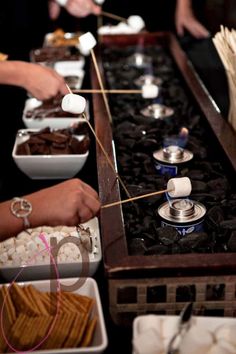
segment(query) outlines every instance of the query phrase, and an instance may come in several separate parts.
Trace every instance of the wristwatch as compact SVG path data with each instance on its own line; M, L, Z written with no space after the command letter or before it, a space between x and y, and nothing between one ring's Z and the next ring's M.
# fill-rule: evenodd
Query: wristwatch
M32 210L32 204L27 200L22 198L16 197L14 197L10 207L12 214L18 218L22 218L23 220L24 226L25 228L29 228L30 227L30 223L28 219L28 216L31 214Z

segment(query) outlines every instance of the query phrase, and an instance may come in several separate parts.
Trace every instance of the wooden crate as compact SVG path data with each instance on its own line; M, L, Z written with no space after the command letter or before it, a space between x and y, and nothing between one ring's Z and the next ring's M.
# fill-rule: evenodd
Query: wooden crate
M120 206L115 207L101 210L100 219L104 265L109 284L110 309L113 319L118 323L124 323L124 319L128 320L128 314L134 315L154 311L163 311L167 314L174 314L182 308L183 303L177 303L175 299L176 289L180 286L195 285L197 312L202 308L212 311L215 307L222 310L222 315L235 315L236 301L235 297L236 271L236 258L234 253L168 255L150 256L129 256L124 228L122 210ZM108 36L102 37L102 45L107 46L115 44L121 46L136 45L143 35L145 44L158 44L167 46L181 74L200 109L206 118L225 155L229 161L234 171L236 170L236 134L222 117L206 89L173 35L169 33L143 33L139 35L121 36ZM99 192L102 204L110 203L110 194L113 200L120 200L119 188L116 178L107 163L101 150L97 145L97 161L99 188ZM95 126L96 131L111 159L115 162L115 154L112 137L112 132L102 96L98 94L93 94L93 103ZM153 287L162 285L166 285L166 301L158 304L151 304L147 302L147 287ZM224 284L226 296L220 302L206 301L206 289L209 284ZM136 287L136 300L131 304L127 303L119 304L120 288ZM92 64L92 85L94 89L99 88L98 81ZM103 73L102 63L98 47L96 52L101 72Z

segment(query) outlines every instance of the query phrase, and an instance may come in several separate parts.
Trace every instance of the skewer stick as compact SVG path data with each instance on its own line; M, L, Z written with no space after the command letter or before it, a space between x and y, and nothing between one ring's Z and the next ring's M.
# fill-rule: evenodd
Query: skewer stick
M69 93L72 94L73 94L73 93L68 84L66 84L66 86L68 90Z
M107 208L118 205L126 203L140 199L146 198L157 195L162 194L167 192L171 192L171 190L166 189L159 191L150 193L143 195L138 196L123 200L107 204L106 204L100 207L103 208Z
M107 12L103 11L101 11L100 15L102 15L102 16L117 20L123 22L127 22L127 19L123 17Z
M108 101L106 94L104 91L104 87L101 76L97 62L95 54L93 49L91 49L92 60L93 60L94 65L98 80L102 93L104 102L106 108L110 123L112 123L112 118Z
M114 89L108 90L106 89L102 91L103 90L95 89L76 89L72 91L74 92L72 93L102 93L117 94L138 94L142 93L142 90L140 89Z
M108 163L112 169L128 197L128 198L132 198L124 183L119 175L115 169L115 168L109 156L103 146L101 142L93 128L88 119L86 114L84 112L82 115L83 117L86 121L97 142L101 149ZM69 93L73 93L72 92L69 86L66 84Z
M87 118L86 114L84 113L81 115L86 119L87 123L93 134L104 155L105 156L108 163L118 179L125 192L129 199L131 199L132 198L124 183L119 175L116 170L109 156L103 146L100 140L97 135L92 126Z

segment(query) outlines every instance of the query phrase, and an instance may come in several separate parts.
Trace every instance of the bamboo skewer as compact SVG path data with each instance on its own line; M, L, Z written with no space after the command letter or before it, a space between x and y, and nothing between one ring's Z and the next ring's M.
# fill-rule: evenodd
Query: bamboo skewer
M108 208L115 206L119 205L133 201L141 199L146 198L157 195L162 194L167 192L171 192L171 190L166 189L164 190L158 191L142 195L138 196L123 200L107 204L106 204L100 207L103 209Z
M113 89L109 90L107 89L103 90L95 89L77 89L73 90L73 93L102 93L117 94L141 94L142 92L142 90L140 89Z
M103 153L106 158L107 161L113 171L118 179L125 192L129 199L132 198L124 183L119 175L116 170L109 156L103 146L101 142L93 128L88 119L85 113L82 116L86 119L87 123L89 126L95 138Z
M100 15L102 15L102 16L117 20L123 22L127 22L127 19L123 17L107 12L103 11L101 11Z
M106 108L110 123L112 123L112 118L108 101L106 94L104 91L104 87L101 76L97 62L95 54L93 49L91 49L92 60L93 60L94 65L98 81L102 92L104 103Z
M103 146L95 131L89 121L86 114L84 112L82 115L83 117L86 121L97 142L101 149L108 163L119 181L124 190L126 194L129 199L132 198L123 181L117 172L109 156ZM69 93L73 93L72 92L69 86L66 84Z

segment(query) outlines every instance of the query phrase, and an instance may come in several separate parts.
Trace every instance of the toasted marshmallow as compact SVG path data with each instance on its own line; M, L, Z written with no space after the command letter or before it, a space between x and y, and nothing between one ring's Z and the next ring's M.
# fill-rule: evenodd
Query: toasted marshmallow
M173 198L186 197L190 195L192 190L192 187L190 179L187 177L183 177L179 178L173 178L168 181L167 186L169 196Z
M94 48L96 46L97 42L95 38L91 32L86 32L86 33L80 36L79 39L79 46L82 51L87 52Z
M155 98L157 97L159 93L159 89L157 85L151 84L146 84L142 86L142 97L148 99Z
M70 94L65 95L63 98L61 106L63 111L68 112L74 114L80 114L84 112L85 110L86 105L86 101L85 98L79 95L68 93Z
M127 20L128 25L132 28L138 31L140 31L145 27L145 23L143 19L140 16L136 15L131 15L133 16L129 16Z

